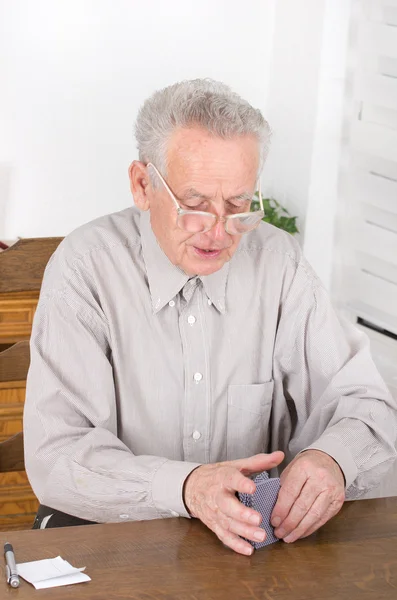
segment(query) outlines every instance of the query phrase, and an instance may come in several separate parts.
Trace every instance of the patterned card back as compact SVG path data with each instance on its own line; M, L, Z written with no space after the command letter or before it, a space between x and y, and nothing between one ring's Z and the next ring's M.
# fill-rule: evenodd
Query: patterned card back
M257 549L273 543L280 540L274 535L274 529L270 523L270 519L272 512L277 500L280 487L280 482L279 478L270 478L257 484L257 490L253 495L252 508L257 511L262 515L262 520L260 527L266 531L267 536L264 542L252 542L253 546Z
M254 494L239 494L240 501L247 506L259 512L262 516L262 520L260 527L266 531L267 536L264 542L255 542L248 540L256 550L278 541L278 539L274 534L274 529L270 523L270 518L274 507L276 503L280 487L280 482L279 478L269 478L268 473L264 471L254 479L257 487Z

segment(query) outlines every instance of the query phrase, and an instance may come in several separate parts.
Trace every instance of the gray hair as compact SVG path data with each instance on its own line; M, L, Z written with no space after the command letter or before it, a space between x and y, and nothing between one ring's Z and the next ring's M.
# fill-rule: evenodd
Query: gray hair
M235 93L225 84L209 79L198 79L187 81L183 81L157 91L145 101L139 111L135 126L135 133L139 154L139 160L145 163L152 162L165 177L167 168L167 146L170 135L177 127L189 127L195 125L201 127L215 135L225 139L250 134L258 138L260 150L260 170L266 157L270 135L270 128L259 109L253 108L250 104Z

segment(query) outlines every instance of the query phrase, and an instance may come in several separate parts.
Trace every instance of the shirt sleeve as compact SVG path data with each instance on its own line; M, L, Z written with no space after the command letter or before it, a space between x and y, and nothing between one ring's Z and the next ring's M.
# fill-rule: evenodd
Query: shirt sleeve
M168 460L164 457L135 455L117 436L117 405L111 359L111 349L105 316L92 288L81 273L74 273L60 286L54 282L47 271L45 278L31 336L31 364L28 376L24 416L24 433L26 470L33 490L41 503L64 512L97 522L112 522L178 516L189 517L182 499L183 483L190 472L199 465L195 463Z
M346 497L350 499L357 498L378 484L396 458L397 406L371 359L368 337L351 323L340 319L333 308L327 293L308 265L303 261L298 267L281 314L280 325L280 338L282 347L278 348L280 376L283 382L283 392L289 409L291 424L291 433L286 450L289 459L304 450L317 449L327 453L340 465L346 479Z

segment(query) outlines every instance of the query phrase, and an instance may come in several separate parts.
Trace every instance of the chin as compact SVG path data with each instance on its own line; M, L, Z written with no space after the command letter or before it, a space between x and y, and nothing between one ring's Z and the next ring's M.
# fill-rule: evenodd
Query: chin
M183 266L183 270L189 275L194 275L203 276L210 275L220 270L224 265L228 261L222 260L223 261L218 261L207 264L204 264L200 261L188 262L190 263Z

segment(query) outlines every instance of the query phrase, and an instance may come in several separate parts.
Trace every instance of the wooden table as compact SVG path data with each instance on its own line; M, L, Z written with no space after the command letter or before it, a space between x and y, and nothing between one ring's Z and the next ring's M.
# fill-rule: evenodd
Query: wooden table
M290 545L280 542L258 551L251 558L237 555L222 545L212 533L196 520L175 519L88 526L49 530L0 533L1 544L8 540L14 545L17 561L21 562L53 557L60 555L76 567L86 566L92 582L38 591L22 579L20 589L11 589L5 582L4 562L1 563L0 598L6 600L54 598L110 600L114 599L155 600L249 600L338 600L397 599L397 497L346 503L340 514L313 536Z

